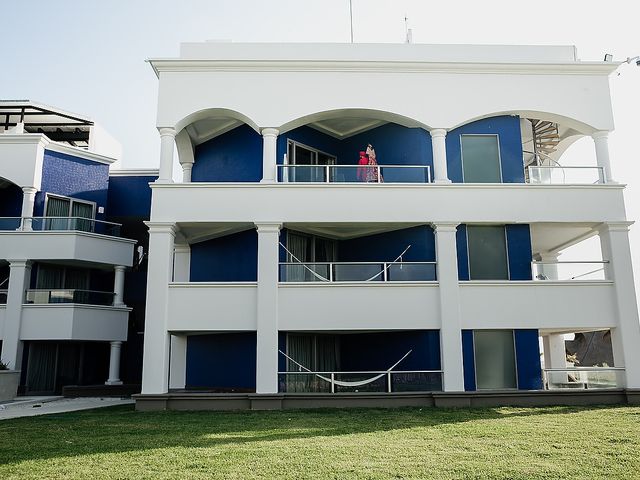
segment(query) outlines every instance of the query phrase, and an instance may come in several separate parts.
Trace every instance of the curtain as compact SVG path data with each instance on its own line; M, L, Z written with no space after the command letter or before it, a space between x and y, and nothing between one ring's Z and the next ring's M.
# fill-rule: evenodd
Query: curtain
M333 372L337 371L337 361L338 347L335 335L318 335L316 338L316 367L318 371L329 372Z
M73 201L72 206L71 216L80 218L74 218L73 223L76 230L85 231L93 231L92 227L93 221L93 205L81 202L77 202Z
M90 300L90 292L86 291L89 285L88 272L84 270L67 268L65 274L65 280L64 284L66 289L71 289L75 291L72 293L74 303L87 304L95 303Z
M68 217L70 208L70 200L56 197L48 197L47 202L47 208L45 216L48 217ZM64 230L68 229L68 220L65 218L64 220L60 219L54 219L48 218L43 229L50 230Z
M314 372L313 351L313 335L301 335L289 334L287 337L287 355L308 369ZM306 374L307 375L287 375L287 392L309 392L314 391L313 386L316 382L315 376ZM304 370L287 358L287 372L299 372Z
M287 266L287 281L296 282L310 280L313 275L302 265L297 261L304 262L308 262L311 260L310 255L310 238L304 235L301 235L289 232L287 236L287 248L291 253L287 255L287 262L293 264ZM295 255L296 259L293 258Z
M45 343L35 342L30 344L29 351L27 374L27 392L32 393L49 394L54 393L55 389L56 366L57 354L57 344L53 343Z

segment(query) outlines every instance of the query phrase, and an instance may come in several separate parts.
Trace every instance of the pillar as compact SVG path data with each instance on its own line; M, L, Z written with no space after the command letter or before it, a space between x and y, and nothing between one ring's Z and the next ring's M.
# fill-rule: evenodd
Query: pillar
M256 224L258 235L257 295L257 299L256 386L256 393L277 393L278 389L278 284L279 239L281 224L275 223Z
M171 335L170 348L170 365L169 388L172 389L184 389L186 385L186 366L187 344L187 335Z
M160 164L158 182L161 183L172 183L174 148L176 132L174 128L170 127L159 128L161 140L160 151Z
M109 371L109 375L108 380L104 383L107 385L120 385L123 383L120 379L120 365L121 349L122 341L111 341L110 344L110 354Z
M29 231L32 230L32 219L34 212L35 196L38 190L37 188L33 187L22 187L23 194L23 198L21 214L22 219L21 224L21 230L25 230Z
M114 269L115 274L114 277L114 293L113 306L118 307L126 306L125 305L123 297L124 293L124 287L125 275L126 267L122 266L115 266Z
M604 175L604 182L609 183L613 182L610 165L608 141L608 131L598 131L591 134L594 141L596 155L597 165L602 168Z
M456 237L457 223L452 223L434 223L436 249L437 271L437 277L439 284L441 323L440 335L443 377L443 391L464 391L464 378L461 327L460 299L458 275Z
M566 355L566 350L564 334L549 334L543 336L543 345L545 369L567 368ZM547 372L547 380L549 384L567 383L568 379L567 374L562 372Z
M538 265L538 269L537 274L543 276L543 278L537 278L543 280L559 280L558 266L557 262L560 254L559 252L545 252L540 254L540 262L542 262L542 265Z
M614 361L615 367L625 367L626 388L640 388L640 326L632 266L632 260L628 235L630 222L604 223L599 230L599 233L603 259L609 261L605 268L606 278L614 282L614 299L617 311L617 318L616 327L611 329L611 333Z
M193 163L189 162L183 162L185 163L181 163L183 174L183 180L182 178L183 183L190 183L192 174Z
M433 163L434 169L434 183L451 183L451 181L448 177L446 149L446 137L447 131L444 129L431 129L430 133L432 140Z
M23 343L20 339L21 319L22 309L25 298L25 292L29 285L31 274L31 265L29 261L21 260L8 260L10 265L10 271L7 298L2 346L0 358L3 363L7 364L10 369L17 370L21 369Z
M155 223L149 222L149 252L144 344L142 387L142 394L159 394L168 392L169 343L168 322L168 285L172 278L175 231L175 224L169 223Z
M183 243L185 244L176 244L174 250L174 261L173 282L190 282L190 262L191 252L189 244Z
M277 138L279 133L278 129L272 128L265 128L260 131L263 137L263 177L261 181L263 183L272 183L276 182L276 154Z

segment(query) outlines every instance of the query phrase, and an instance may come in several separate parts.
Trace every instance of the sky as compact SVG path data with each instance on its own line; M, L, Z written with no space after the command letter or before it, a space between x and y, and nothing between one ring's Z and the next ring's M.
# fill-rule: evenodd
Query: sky
M220 39L242 42L350 42L349 0L180 0L58 0L54 2L42 0L0 1L0 16L6 41L0 52L0 98L34 100L93 118L123 144L123 168L157 167L159 155L159 137L155 126L157 79L145 59L178 56L179 43ZM405 38L405 15L412 30L414 43L575 45L581 60L602 60L605 53L613 54L615 61L640 55L639 17L640 1L616 0L605 2L589 0L539 0L535 2L508 1L352 0L354 42L401 43ZM616 130L609 136L613 178L629 185L625 193L628 218L640 220L640 156L637 152L637 139L640 135L640 66L623 64L610 80ZM593 142L588 138L580 141L565 154L569 163L595 165ZM631 236L636 276L636 290L640 290L640 226L633 226ZM592 250L582 249L565 255L562 259L591 260Z

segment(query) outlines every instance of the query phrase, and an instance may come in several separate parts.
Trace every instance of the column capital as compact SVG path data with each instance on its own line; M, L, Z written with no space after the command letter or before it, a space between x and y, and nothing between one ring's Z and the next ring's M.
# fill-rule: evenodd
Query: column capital
M604 231L615 232L627 232L630 230L630 226L635 223L632 221L622 221L618 222L609 222L603 223L596 229L600 232Z
M447 130L442 128L434 128L428 131L430 132L431 137L446 137L447 133Z
M262 128L260 132L262 136L267 137L277 137L279 134L279 130L275 128L267 127L269 128Z
M127 267L125 266L117 265L115 266L114 267L114 271L117 272L125 272Z
M37 193L38 192L38 188L30 186L23 186L25 187L21 187L24 194L28 195L32 195Z
M153 222L149 221L144 223L148 228L149 234L156 233L167 233L171 235L175 238L177 231L177 227L175 223L161 222Z
M21 259L7 259L8 264L9 262L10 268L21 268L19 267L26 268L30 268L32 264L33 263L29 260Z
M279 233L282 227L282 223L272 222L266 222L262 223L256 223L254 224L258 233Z
M187 243L176 243L174 246L174 251L177 253L189 253L191 250L191 246Z
M599 139L607 139L609 135L610 132L605 130L601 130L603 131L596 131L591 134L591 136L594 140Z
M119 347L121 346L123 342L121 341L111 341L110 344L113 347Z
M457 227L461 224L458 222L433 222L431 223L432 227L436 233L441 232L457 232Z
M540 262L544 263L551 262L557 262L558 259L561 254L561 252L552 252L546 251L548 252L540 252L538 255L539 259L540 257Z
M171 127L158 127L158 130L161 137L168 136L174 137L174 139L176 135L176 131L175 128Z

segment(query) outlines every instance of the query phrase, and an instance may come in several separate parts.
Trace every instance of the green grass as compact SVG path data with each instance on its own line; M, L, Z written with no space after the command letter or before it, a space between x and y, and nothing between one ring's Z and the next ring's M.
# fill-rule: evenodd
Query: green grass
M466 409L334 410L224 413L190 412L136 413L129 406L91 411L0 421L0 479L61 478L119 479L126 478L287 478L356 479L489 478L555 479L640 478L640 407L577 407Z

